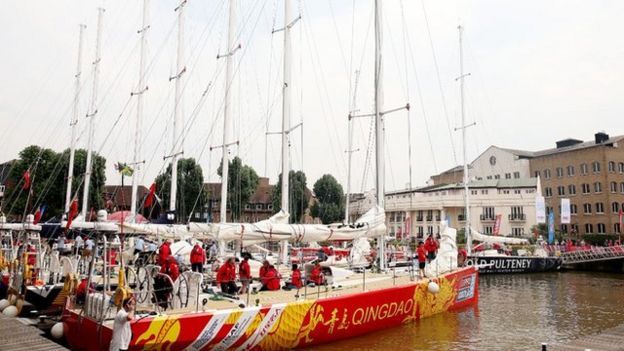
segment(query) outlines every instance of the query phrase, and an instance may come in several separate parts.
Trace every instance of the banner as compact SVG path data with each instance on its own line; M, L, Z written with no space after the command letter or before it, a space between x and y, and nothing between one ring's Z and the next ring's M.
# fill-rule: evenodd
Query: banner
M551 211L549 214L548 221L548 240L549 244L552 244L554 242L555 238L555 229L554 212Z
M564 198L562 199L561 200L561 223L564 224L569 224L571 220L570 207L570 199Z
M545 204L545 200L543 196L536 196L535 200L536 218L536 222L539 223L546 223Z
M409 237L411 232L411 218L408 213L405 220L405 237Z
M493 232L494 235L498 236L500 233L500 229L502 216L501 214L497 214L496 217Z

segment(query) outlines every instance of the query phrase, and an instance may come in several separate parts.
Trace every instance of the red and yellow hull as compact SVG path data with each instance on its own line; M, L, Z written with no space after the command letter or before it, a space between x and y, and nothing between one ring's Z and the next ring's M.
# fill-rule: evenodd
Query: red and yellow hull
M141 319L132 323L133 337L130 350L208 350L213 349L274 350L304 347L349 338L370 332L403 324L443 312L455 310L478 303L478 272L471 266L436 278L440 289L437 294L430 293L426 282L409 284L383 289L332 297L240 309L229 309L211 313L203 312L158 316ZM78 315L70 309L64 314L65 336L72 350L107 350L112 333L110 328L98 326L96 321Z

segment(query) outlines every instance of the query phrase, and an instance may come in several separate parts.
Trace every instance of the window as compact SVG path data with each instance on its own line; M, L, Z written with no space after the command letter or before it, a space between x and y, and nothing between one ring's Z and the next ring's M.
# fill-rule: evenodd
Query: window
M552 188L548 187L546 187L545 190L545 195L543 196L547 197L551 197L552 195Z
M576 190L575 185L569 185L568 187L568 191L569 195L574 195L576 194Z
M262 204L256 204L255 208L257 209L255 210L262 210L262 206L263 208Z
M620 224L619 223L615 223L614 226L614 232L620 234L621 232Z
M511 173L505 173L505 179L511 179Z
M558 195L561 196L565 195L565 187L563 186L559 186L557 187L558 193Z
M272 204L268 204L267 207L268 210L273 210L273 205Z
M511 213L509 216L509 220L525 220L525 216L523 212L523 207L521 206L512 206L511 209Z
M571 233L576 234L574 233L579 233L578 224L572 224L570 225L571 229Z
M424 230L423 226L418 226L417 228L417 232L419 237L422 237L424 233Z
M568 232L568 225L566 224L561 224L560 229L561 232L567 234Z
M251 208L250 204L245 204L244 209L246 210L250 210Z
M585 194L589 194L590 192L590 185L586 183L583 183L582 186L582 193Z
M595 204L596 209L596 213L600 214L604 213L604 207L603 203L600 202Z
M494 179L500 179L500 175L498 174L497 173L494 177Z
M546 179L550 179L551 177L551 173L549 169L547 169L543 171L544 175L545 180Z
M539 177L540 175L540 171L535 171L534 174L535 178Z
M427 233L428 235L432 235L433 233L433 226L429 225L428 227L427 225Z
M584 215L585 214L590 214L592 213L591 208L592 208L591 204L587 203L583 204Z
M597 225L597 229L598 233L604 234L606 231L605 229L606 227L604 223L598 223Z
M520 172L514 172L513 175L515 179L521 178L520 177Z
M585 224L585 230L586 234L592 234L593 232L593 225L589 223Z
M618 162L618 169L619 173L624 173L624 162L620 162L619 164Z
M476 190L472 190L471 193L473 195L477 195L478 193L478 191Z
M616 172L616 166L615 162L611 161L609 161L608 164L608 171L611 172Z
M487 234L491 234L489 235L493 234L493 227L491 226L485 226L484 229L484 233Z
M578 209L576 204L571 204L570 207L570 211L571 215L576 215L578 213Z
M486 195L488 194L488 190L481 190L481 194Z
M588 167L586 163L582 163L580 166L581 170L581 175L587 175L588 173Z
M612 193L616 193L617 191L617 182L611 182L610 185L610 190Z
M599 182L595 182L594 185L594 189L595 193L600 193L602 191L601 187L601 183Z
M515 189L514 192L514 194L521 194L521 190L519 189Z
M620 192L623 193L624 193L624 182L620 183Z
M558 178L560 178L564 176L564 171L562 167L557 167L556 170L556 174Z
M614 213L618 213L619 211L619 203L617 202L613 202L612 205L612 212Z
M554 212L554 211L553 207L548 207L547 205L546 210L546 214L548 215L553 212Z
M494 211L494 207L483 207L483 211L481 216L483 220L492 220L495 218Z
M570 165L568 166L567 167L567 175L570 176L574 176L575 172L575 170L574 166Z
M492 176L490 175L486 177L489 181L490 180L492 179Z
M592 169L594 173L599 173L601 170L600 162L596 161L592 163Z
M524 228L522 227L516 227L512 228L512 236L516 237L520 237L524 236Z

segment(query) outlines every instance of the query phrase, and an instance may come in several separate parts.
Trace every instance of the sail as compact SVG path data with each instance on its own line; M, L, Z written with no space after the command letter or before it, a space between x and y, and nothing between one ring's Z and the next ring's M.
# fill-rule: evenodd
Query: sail
M120 225L124 233L131 234L139 234L155 236L155 237L167 239L176 239L181 240L193 237L193 234L188 229L186 225L178 224L171 225L169 224L137 223L129 223L125 222Z
M107 221L102 222L98 221L94 222L90 221L75 221L75 220L71 222L70 229L84 229L107 232L118 232L119 228L118 224L114 222L105 222ZM64 228L67 226L67 221L61 221L61 227Z
M443 225L442 227L440 241L440 246L438 250L436 258L427 264L425 268L425 276L430 277L435 277L450 271L457 269L458 264L457 260L456 229Z
M529 243L527 239L517 238L513 238L497 236L484 235L475 230L471 228L472 239L475 241L478 241L486 243L510 244L527 244Z

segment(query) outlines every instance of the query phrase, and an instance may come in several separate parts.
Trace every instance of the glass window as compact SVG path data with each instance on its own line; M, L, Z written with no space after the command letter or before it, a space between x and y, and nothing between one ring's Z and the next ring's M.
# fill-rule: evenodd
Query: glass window
M620 162L619 164L618 162L618 169L619 173L624 173L624 162Z
M574 166L570 165L568 166L567 167L567 175L570 176L574 176L575 172L575 170Z
M623 193L624 193L624 182L620 183L620 192Z
M614 226L614 232L620 234L621 232L620 225L619 223L615 223Z
M521 178L520 177L520 172L514 172L514 174L513 174L515 179Z
M599 173L601 170L600 162L596 161L592 163L592 169L594 173Z
M497 173L494 177L494 179L500 179L500 175L498 174Z
M552 195L552 188L548 187L545 188L545 192L544 196L547 197L551 197Z
M586 163L582 163L580 166L581 170L581 175L587 175L588 171L588 167Z
M598 214L604 213L604 207L603 203L600 202L595 204L596 209L596 213L600 213Z
M563 177L564 173L564 171L562 167L557 167L556 170L556 174L558 178L559 178Z
M617 182L611 182L610 185L610 190L612 193L616 193L617 191Z
M545 169L543 172L545 180L546 179L550 179L551 177L551 173L549 169Z
M616 170L616 166L615 162L611 161L609 161L608 164L608 171L611 172L615 172Z
M593 232L593 225L589 223L585 224L585 230L586 234L592 234Z
M602 191L601 188L601 183L599 182L595 182L594 185L594 189L595 193L600 193Z
M585 194L589 194L590 192L590 185L586 183L583 183L582 186L582 193Z
M568 191L569 195L574 195L576 194L576 190L575 185L574 186L573 184L568 186Z
M535 170L534 175L536 178L540 176L540 171L536 171Z
M598 223L597 226L598 233L604 234L606 231L605 229L606 227L604 223Z
M570 207L570 211L571 215L576 215L578 213L578 209L576 204L571 204Z
M565 187L563 186L558 186L558 195L561 196L565 195Z
M591 214L592 212L591 208L592 208L591 204L588 203L584 203L586 204L583 204L584 213L587 214Z
M612 212L614 213L618 213L619 211L619 203L617 202L613 202L612 205Z

